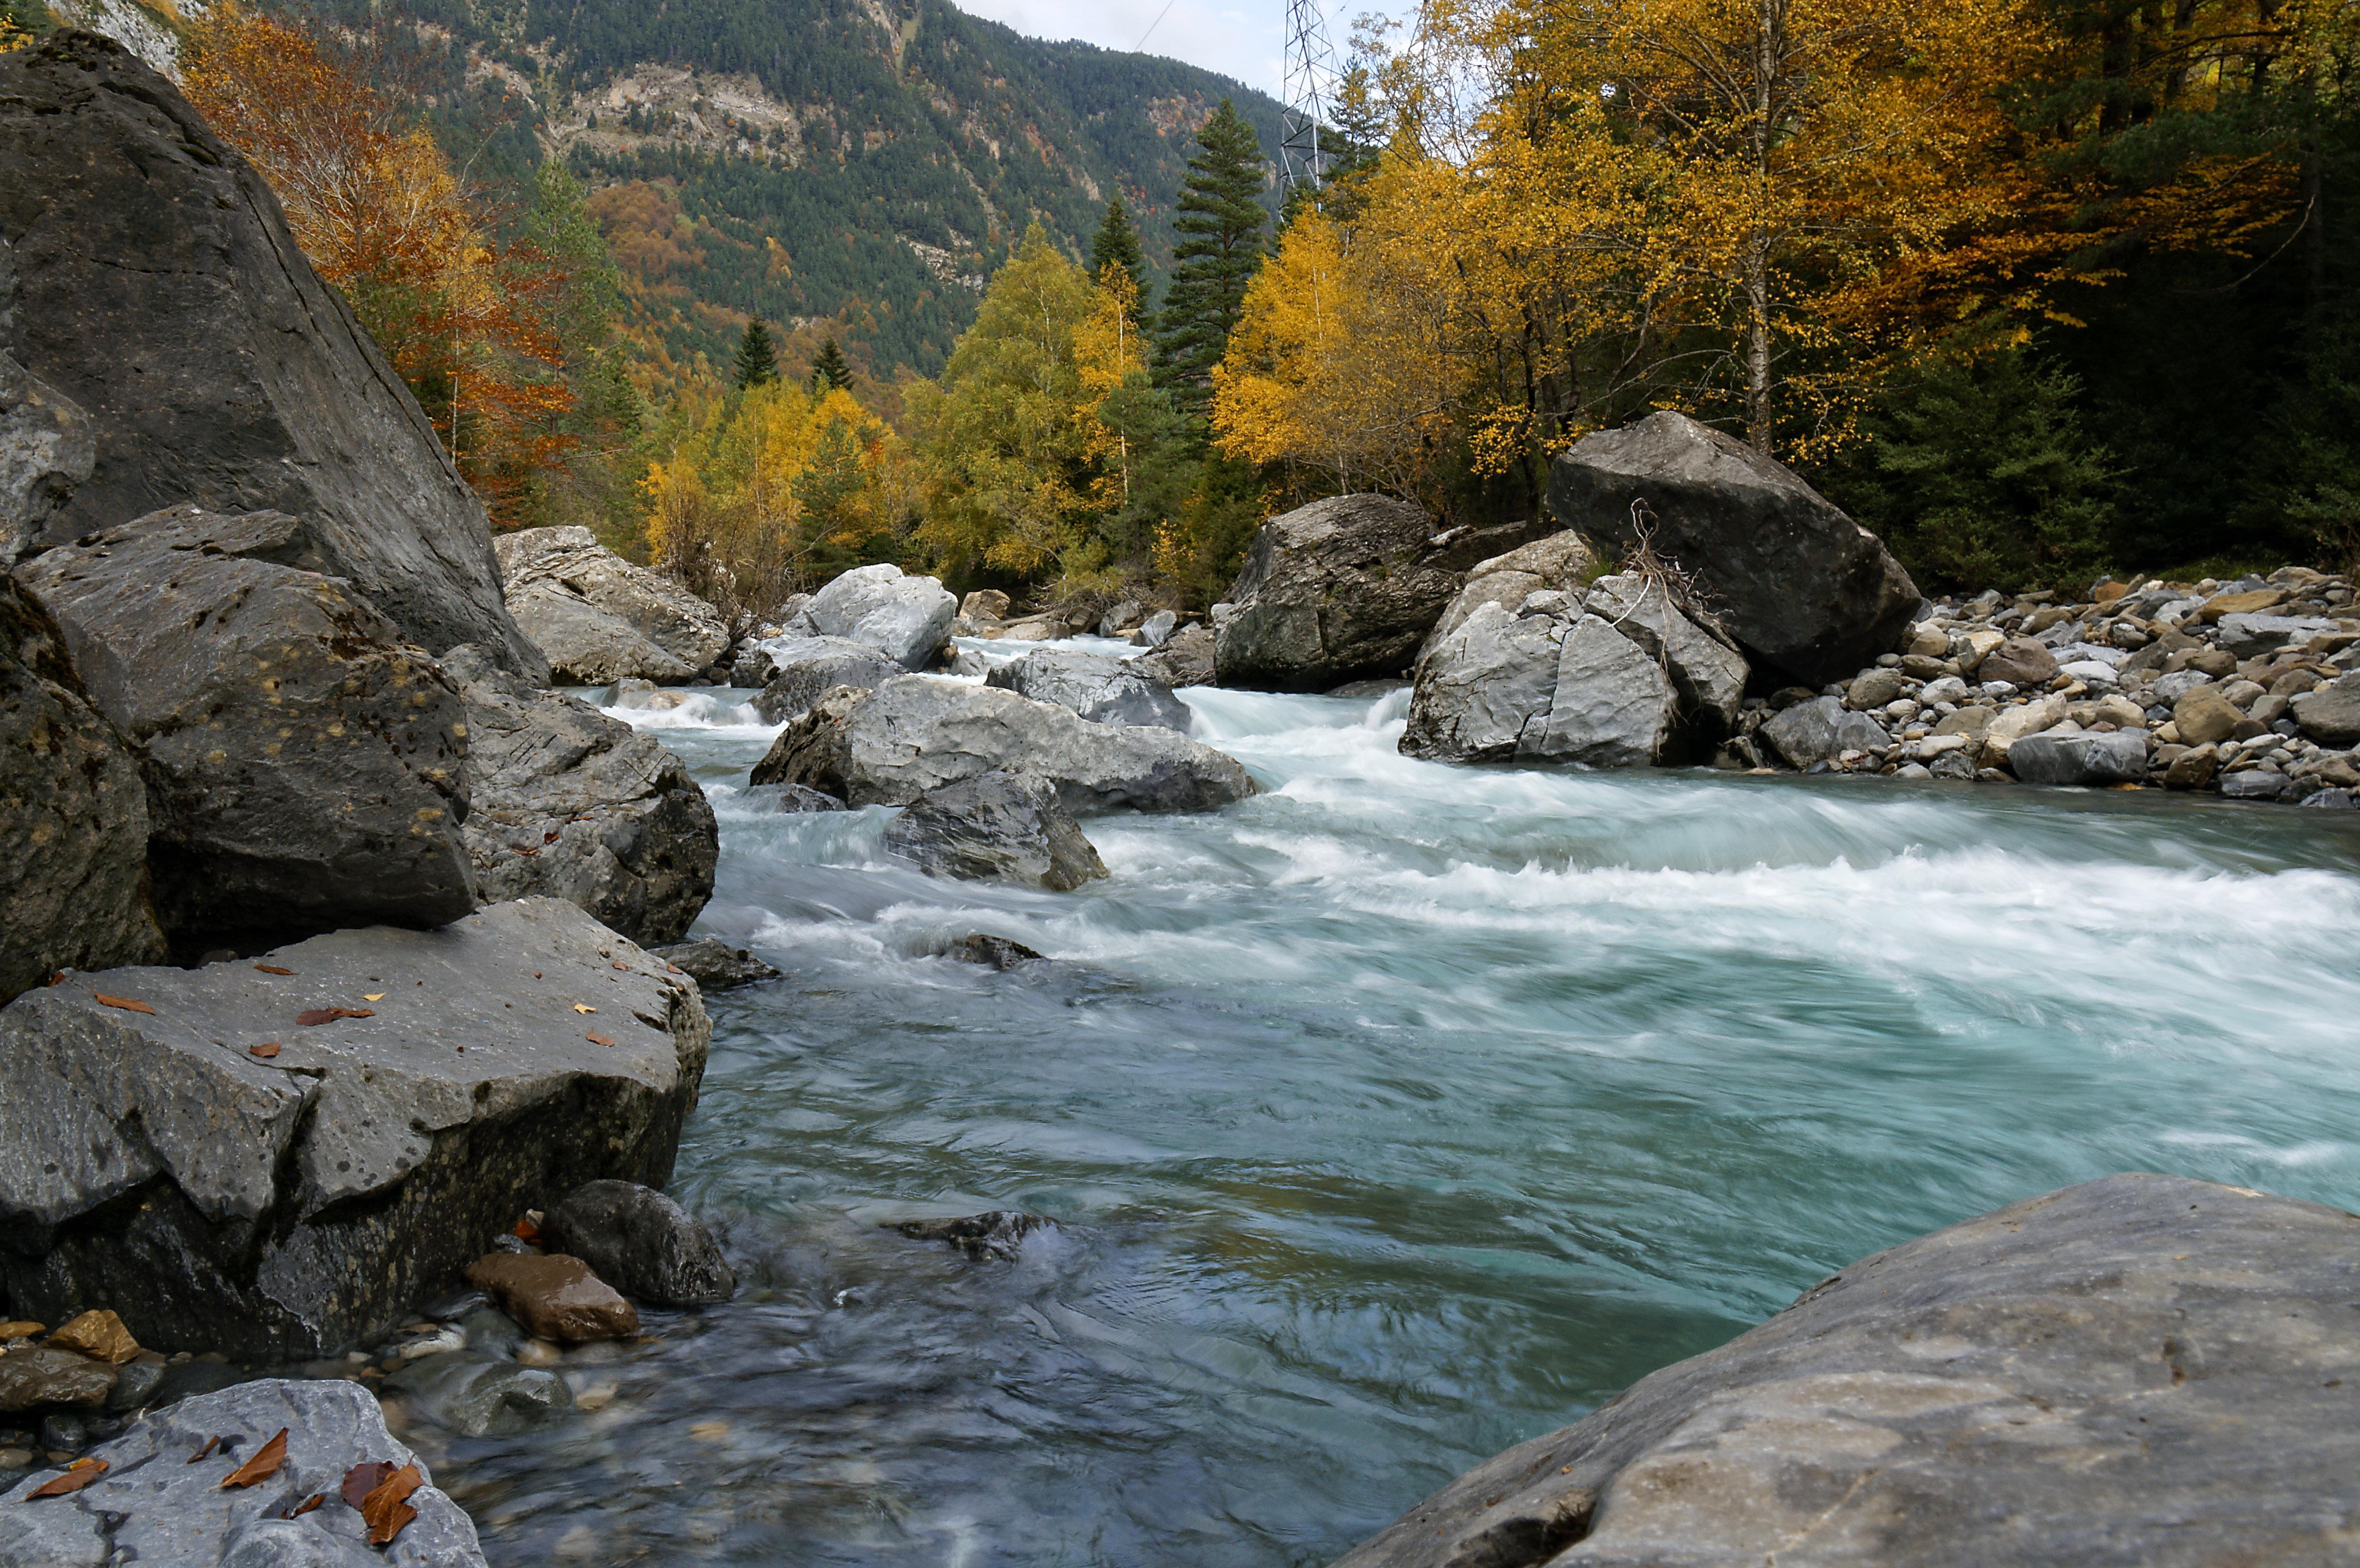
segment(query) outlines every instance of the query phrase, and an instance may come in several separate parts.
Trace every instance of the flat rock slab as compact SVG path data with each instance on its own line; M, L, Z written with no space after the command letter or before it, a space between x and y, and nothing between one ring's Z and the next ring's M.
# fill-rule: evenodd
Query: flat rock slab
M82 1307L111 1305L146 1346L223 1350L235 1356L319 1355L365 1337L454 1281L522 1214L602 1176L661 1184L701 1079L710 1029L695 985L565 902L534 898L488 908L434 932L377 928L329 933L250 961L77 974L0 1008L0 1264L17 1312L53 1323Z
M369 1546L363 1516L343 1495L346 1474L360 1465L416 1465L416 1455L388 1432L375 1397L347 1382L264 1379L183 1401L144 1419L124 1436L92 1451L109 1466L104 1478L67 1497L29 1498L57 1471L31 1471L0 1495L0 1568L104 1568L121 1562L162 1568L481 1568L486 1562L469 1517L429 1480L406 1499L417 1514L384 1549ZM284 1429L286 1459L275 1474L251 1486L224 1489L222 1483ZM316 1496L321 1503L295 1519L280 1518ZM189 1460L215 1439L212 1453L193 1465Z
M2200 1565L2349 1563L2360 1488L2360 1218L2320 1205L2169 1176L2122 1174L2033 1199L1874 1255L1812 1288L1780 1315L1719 1349L1657 1371L1582 1421L1502 1454L1438 1492L1342 1560L1338 1568L2196 1568Z

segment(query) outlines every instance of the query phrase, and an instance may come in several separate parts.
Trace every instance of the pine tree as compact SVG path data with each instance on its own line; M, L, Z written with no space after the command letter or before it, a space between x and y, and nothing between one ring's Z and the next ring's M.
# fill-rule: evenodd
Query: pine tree
M1137 229L1124 202L1119 194L1109 200L1091 246L1090 260L1092 278L1102 278L1109 265L1119 266L1129 276L1133 291L1143 310L1147 286L1145 262Z
M825 339L822 348L813 361L810 385L814 395L831 387L849 391L853 383L852 371L836 339L832 336Z
M1180 236L1157 338L1164 375L1176 404L1194 419L1200 420L1210 394L1210 371L1220 360L1240 315L1247 286L1261 264L1267 212L1262 202L1263 159L1256 133L1226 98L1197 135L1200 151L1190 158L1174 228Z
M776 354L772 340L762 321L758 318L749 321L737 352L734 368L734 382L741 389L754 387L778 379Z

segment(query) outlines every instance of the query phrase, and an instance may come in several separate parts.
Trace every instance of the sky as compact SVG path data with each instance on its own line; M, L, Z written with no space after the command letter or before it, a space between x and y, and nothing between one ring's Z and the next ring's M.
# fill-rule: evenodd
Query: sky
M1274 97L1278 93L1283 49L1284 0L954 0L960 9L1003 23L1022 33L1053 40L1077 38L1109 49L1165 55L1233 77ZM1344 8L1331 7L1327 17L1331 41L1340 42L1348 25Z

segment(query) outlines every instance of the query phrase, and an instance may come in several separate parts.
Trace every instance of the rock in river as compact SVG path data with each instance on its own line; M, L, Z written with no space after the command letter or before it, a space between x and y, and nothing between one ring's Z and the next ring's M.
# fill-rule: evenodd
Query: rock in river
M1169 730L1143 727L1115 728L1087 722L1068 710L996 689L917 676L902 676L866 693L839 690L785 729L752 773L752 783L791 782L823 790L856 805L906 805L931 790L997 768L1018 769L1054 781L1067 810L1076 812L1127 807L1145 811L1197 811L1225 805L1251 794L1258 788L1237 760Z
M985 684L1015 691L1022 696L1063 706L1093 722L1118 726L1152 725L1187 733L1191 711L1162 682L1131 670L1127 661L1072 649L1043 648L989 671Z
M494 544L509 606L520 628L546 656L556 678L593 685L637 676L661 681L684 681L709 668L730 645L729 628L718 610L678 583L606 550L586 527L525 528L496 537Z
M492 907L434 932L365 928L317 937L251 962L106 971L25 993L0 1014L0 1269L16 1311L54 1322L69 1309L106 1302L147 1345L255 1356L314 1356L364 1338L442 1290L521 1214L600 1177L662 1183L702 1077L710 1027L694 986L566 902L534 898Z
M0 1003L44 981L60 967L98 969L163 959L166 946L149 900L147 856L150 816L137 763L114 728L91 702L66 654L63 635L47 611L5 572L0 572L0 755L10 759L0 794L0 863L9 867L7 885L0 892Z
M2121 1174L2030 1200L1866 1258L1808 1290L1781 1314L1720 1348L1657 1370L1579 1423L1511 1449L1451 1483L1343 1559L1337 1568L1754 1568L1769 1562L1876 1568L2327 1563L2352 1511L2360 1430L2350 1410L2360 1339L2351 1323L2360 1218L2320 1205L2169 1176Z
M931 872L960 878L1011 881L1063 892L1109 874L1096 849L1060 802L1055 784L1026 773L995 769L922 794L885 828L881 846Z
M277 512L224 516L184 506L150 515L37 556L16 575L58 619L75 668L97 709L143 754L153 834L148 850L158 916L177 947L260 946L343 926L389 923L432 928L461 916L477 902L460 822L465 814L464 710L456 686L344 581L284 563L311 556L310 524Z
M1761 734L1791 766L1801 768L1821 761L1832 761L1847 750L1881 754L1892 746L1891 735L1868 715L1849 711L1841 698L1823 696L1798 702L1779 713L1762 726Z
M730 947L715 938L708 937L691 942L650 949L651 953L692 976L705 995L779 978L781 971L757 958L747 949ZM842 809L839 802L831 809Z
M678 941L711 897L718 852L717 825L708 800L678 757L658 740L562 693L538 691L495 668L474 648L446 653L442 667L460 683L470 736L464 775L473 806L464 833L484 897L501 899L541 894L565 898L634 942L651 944Z
M2148 745L2144 732L2120 731L2108 733L2033 734L2016 741L2006 753L2007 765L2026 783L2092 786L2144 780L2147 770Z
M896 565L878 564L845 572L814 594L784 628L788 636L840 637L875 648L910 670L921 670L932 662L948 640L958 603L934 578L905 576Z
M751 704L766 724L785 724L809 711L826 692L839 686L870 690L906 671L901 663L869 644L837 637L782 637L761 643L756 655L769 672L763 679L763 689Z
M414 1515L382 1549L368 1545L366 1524L350 1496L355 1478L373 1483L419 1461L388 1433L376 1397L355 1383L264 1378L185 1400L148 1417L90 1455L107 1466L101 1479L67 1496L35 1499L28 1495L57 1475L35 1470L0 1495L0 1568L99 1568L132 1561L148 1568L484 1568L473 1522L419 1467L421 1485L405 1498ZM232 1487L223 1483L285 1432L284 1460L255 1484Z
M1879 540L1781 464L1738 441L1676 412L1659 411L1622 428L1592 433L1553 460L1547 504L1558 525L1628 547L1645 535L1656 551L1693 575L1725 627L1750 654L1815 686L1841 681L1891 649L1921 599L1907 574Z
M574 1344L625 1338L637 1334L640 1325L636 1310L579 1258L563 1254L522 1255L500 1252L486 1254L466 1269L467 1281L490 1292L504 1312L534 1336L561 1344Z
M0 62L0 237L12 245L18 279L16 359L89 415L96 445L92 475L47 521L42 542L58 544L185 501L221 514L279 510L305 519L310 553L290 564L349 580L350 588L430 654L469 641L527 679L545 681L547 668L506 612L484 507L456 472L414 398L335 289L321 280L290 235L277 199L246 159L217 137L171 82L106 38L62 30Z
M707 1229L678 1203L659 1192L637 1183L607 1180L584 1184L547 1212L541 1227L543 1245L552 1251L578 1257L602 1279L633 1299L661 1306L692 1306L730 1300L738 1288L734 1272Z
M1170 689L1212 684L1215 678L1215 641L1212 630L1202 623L1193 623L1174 632L1164 643L1150 653L1133 656L1122 661L1126 667Z

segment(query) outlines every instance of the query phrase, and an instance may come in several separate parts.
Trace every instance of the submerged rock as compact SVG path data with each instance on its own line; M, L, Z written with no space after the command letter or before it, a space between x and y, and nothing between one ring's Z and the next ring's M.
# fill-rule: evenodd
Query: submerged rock
M702 993L730 989L779 978L781 972L741 948L734 949L710 936L692 942L650 949L650 953L694 978Z
M1815 685L1841 681L1891 648L1921 600L1916 587L1880 541L1785 467L1738 441L1676 412L1663 410L1623 427L1587 436L1552 462L1547 505L1558 526L1628 547L1639 543L1643 529L1657 552L1695 577L1723 626L1753 656Z
M1235 759L1168 730L1143 727L1114 728L1085 721L1068 710L996 689L905 675L866 693L840 689L785 729L752 774L752 783L793 782L824 790L857 805L906 805L930 791L996 768L1018 769L1054 782L1066 810L1196 811L1228 804L1253 793L1257 786Z
M2360 1219L2321 1205L2169 1176L2122 1174L2030 1200L1866 1258L1807 1291L1782 1313L1724 1346L1655 1372L1577 1424L1511 1449L1451 1483L1340 1561L1337 1568L1444 1568L1448 1565L1749 1568L1772 1561L1884 1568L1941 1564L2294 1563L2319 1560L2322 1538L2347 1515L2360 1430L2349 1417L2354 1337L2344 1329Z
M431 1482L414 1453L392 1438L374 1396L349 1382L264 1379L183 1401L147 1417L91 1455L108 1466L102 1479L65 1497L29 1499L56 1472L34 1471L0 1494L0 1563L9 1568L95 1568L131 1561L148 1568L482 1568L485 1563L469 1517ZM347 1480L357 1466L386 1465L380 1475L418 1464L422 1484L405 1499L415 1514L385 1548L372 1548L362 1515L346 1495ZM274 1474L253 1485L225 1488L224 1481L284 1431L285 1457Z
M283 562L312 555L311 524L276 512L227 517L179 506L44 553L18 569L18 579L55 615L91 701L142 754L153 828L149 854L158 917L175 944L193 953L218 946L254 948L339 927L387 923L432 928L461 916L478 901L460 823L466 814L464 711L455 684L344 582Z
M996 769L923 793L886 827L881 846L930 872L965 879L1012 881L1063 892L1109 874L1096 848L1060 803L1055 784L1026 773Z
M682 1307L728 1301L736 1292L737 1278L708 1230L682 1206L661 1192L636 1183L610 1180L585 1183L547 1212L541 1228L545 1247L581 1258L597 1276L633 1299L657 1305Z
M1012 940L987 934L973 934L950 941L941 951L942 955L962 962L1003 971L1025 963L1043 959L1043 954Z
M560 1344L576 1344L632 1337L639 1332L638 1312L579 1257L487 1253L467 1267L466 1280L488 1291L505 1312L534 1336Z
M972 1258L1013 1261L1018 1256L1024 1237L1037 1231L1054 1229L1054 1222L1029 1213L1003 1210L949 1219L931 1219L899 1222L890 1226L911 1239L944 1242L959 1249Z
M463 774L472 803L464 839L484 898L496 900L540 895L565 898L633 942L653 944L678 940L711 898L718 854L718 828L709 802L679 757L657 739L562 693L533 690L465 647L445 655L442 668L460 683L470 740Z
M59 544L183 502L224 515L278 510L305 520L310 553L287 564L336 577L429 654L473 642L502 667L543 682L547 667L506 612L485 509L455 471L417 402L336 290L321 280L290 234L278 201L246 159L217 137L170 82L109 40L87 32L63 31L0 59L0 229L12 241L18 280L16 360L89 414L96 456L90 476L47 520L42 542Z
M934 578L906 576L897 565L879 564L845 572L814 594L785 627L788 636L837 637L873 648L909 670L922 670L931 664L948 640L958 603Z
M1091 722L1116 726L1150 725L1187 733L1191 719L1190 710L1164 684L1129 668L1128 661L1074 649L1039 648L989 671L986 685L1011 691L1028 698L1065 707Z
M537 898L489 908L435 932L372 928L325 934L252 962L107 971L25 994L0 1013L0 1270L16 1310L50 1320L87 1301L108 1301L144 1345L258 1356L316 1356L367 1336L441 1291L522 1213L599 1177L662 1182L702 1077L710 1028L695 988L567 902Z
M463 1354L441 1354L415 1360L387 1380L386 1388L407 1398L428 1419L448 1431L471 1439L527 1432L573 1404L571 1388L562 1377L551 1370Z

